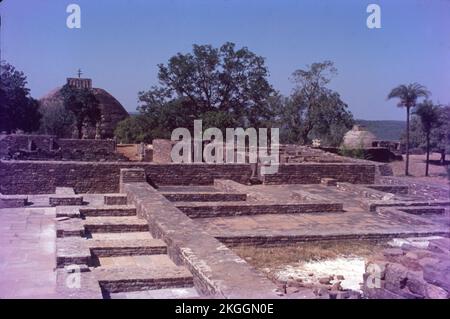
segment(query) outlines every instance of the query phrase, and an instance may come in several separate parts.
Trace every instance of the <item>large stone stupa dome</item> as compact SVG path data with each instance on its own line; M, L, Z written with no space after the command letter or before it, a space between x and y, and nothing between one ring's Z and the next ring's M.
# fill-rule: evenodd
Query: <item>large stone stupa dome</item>
M101 120L98 133L100 134L100 138L105 139L114 137L114 131L118 123L129 116L128 112L124 108L118 100L105 90L100 88L92 88L92 80L83 78L68 78L67 83L78 88L88 88L92 90L96 98L98 99L101 112ZM55 108L63 105L63 99L60 92L62 88L61 87L53 90L40 99L41 107L44 108ZM95 138L95 128L91 128L88 138Z

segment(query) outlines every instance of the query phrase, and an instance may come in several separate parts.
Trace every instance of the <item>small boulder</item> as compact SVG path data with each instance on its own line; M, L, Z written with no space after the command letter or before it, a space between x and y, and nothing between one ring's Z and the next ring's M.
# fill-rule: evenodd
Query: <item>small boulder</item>
M331 280L330 277L321 277L323 278L319 278L319 283L323 285L329 285Z
M388 248L383 250L383 255L387 257L394 257L401 256L405 254L403 250L399 248Z
M342 291L343 289L341 285L341 283L342 282L338 281L336 282L331 286L331 290L334 291Z

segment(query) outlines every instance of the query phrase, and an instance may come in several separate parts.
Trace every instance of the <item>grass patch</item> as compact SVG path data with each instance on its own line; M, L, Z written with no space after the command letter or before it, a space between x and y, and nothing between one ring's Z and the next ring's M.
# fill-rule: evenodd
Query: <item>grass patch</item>
M386 241L377 241L369 240L351 241L344 240L340 241L334 241L312 242L299 243L291 246L279 247L266 247L236 246L231 249L250 264L257 268L273 268L294 263L302 262L317 261L336 258L340 256L351 256L368 257L387 247Z

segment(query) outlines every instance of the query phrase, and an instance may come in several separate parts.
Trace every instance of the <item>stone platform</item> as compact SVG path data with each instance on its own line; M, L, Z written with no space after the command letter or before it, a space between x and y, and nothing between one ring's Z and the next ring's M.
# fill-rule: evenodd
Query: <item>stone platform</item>
M249 186L228 180L216 180L214 184L198 186L161 186L156 188L141 180L122 184L125 193L89 194L68 194L83 197L82 203L61 201L64 206L51 207L50 199L54 194L28 195L26 207L0 209L0 222L2 243L6 243L0 250L0 298L12 297L39 298L191 298L208 297L231 298L280 298L315 297L311 290L295 295L287 293L236 255L232 250L235 245L268 246L285 246L304 241L384 239L405 237L450 236L450 202L408 193L406 186L356 185L339 183L270 185ZM81 286L75 289L66 286L74 275L81 279Z

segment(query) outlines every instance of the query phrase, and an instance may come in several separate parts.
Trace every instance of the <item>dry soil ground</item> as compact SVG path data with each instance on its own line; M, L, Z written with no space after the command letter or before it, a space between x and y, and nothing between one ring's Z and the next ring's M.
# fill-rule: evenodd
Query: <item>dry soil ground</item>
M387 247L387 241L340 241L310 242L300 243L292 246L284 247L250 247L240 246L232 248L236 253L250 264L264 273L275 282L280 283L284 283L288 282L290 286L311 287L320 287L323 280L329 277L330 285L338 282L345 289L359 290L359 285L363 280L363 275L365 271L365 262L367 258Z
M446 165L439 165L437 164L440 158L440 154L436 153L431 153L430 158L431 162L429 168L429 177L425 177L425 163L426 155L410 155L410 163L409 170L411 177L416 179L433 183L445 185L449 185L449 163L448 159ZM405 160L401 161L397 161L390 164L393 169L395 176L404 176L405 170Z
M121 144L117 145L117 152L121 153L132 161L138 161L139 159L138 152L137 148L138 144Z

